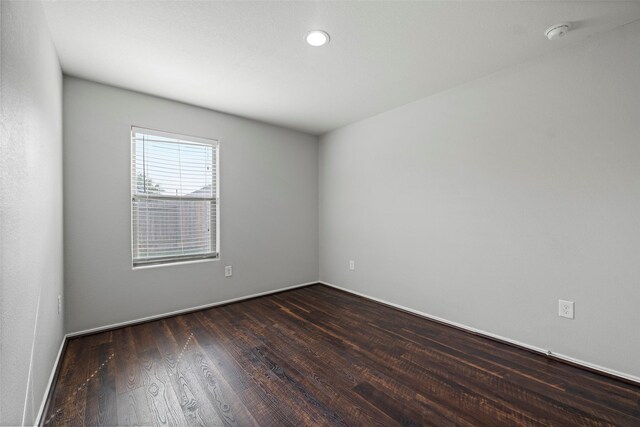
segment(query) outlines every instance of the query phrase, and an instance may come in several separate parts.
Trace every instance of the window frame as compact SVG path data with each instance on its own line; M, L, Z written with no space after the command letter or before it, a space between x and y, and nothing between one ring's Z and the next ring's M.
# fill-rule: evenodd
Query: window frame
M215 261L220 259L220 172L219 168L220 158L220 139L206 138L163 131L137 126L131 126L130 137L130 168L129 185L130 203L131 261L133 270L155 266L164 266L205 261ZM135 133L178 140L175 144L183 143L188 144L212 146L214 153L214 160L212 164L214 170L215 192L212 198L191 197L164 195L147 195L142 197L134 193L132 180L137 179L135 159L136 142ZM134 204L136 198L140 200L145 199L150 200L201 201L215 202L215 211L209 218L210 223L211 243L215 245L214 251L201 254L162 256L140 260L135 258L138 235L134 218ZM215 227L212 226L215 221Z

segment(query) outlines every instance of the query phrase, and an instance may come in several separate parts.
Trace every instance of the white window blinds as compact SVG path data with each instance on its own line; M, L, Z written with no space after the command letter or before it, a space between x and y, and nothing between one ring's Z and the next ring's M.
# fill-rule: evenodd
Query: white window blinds
M218 254L218 141L178 135L132 127L132 159L131 172L132 214L132 250L134 266L207 258L216 258Z

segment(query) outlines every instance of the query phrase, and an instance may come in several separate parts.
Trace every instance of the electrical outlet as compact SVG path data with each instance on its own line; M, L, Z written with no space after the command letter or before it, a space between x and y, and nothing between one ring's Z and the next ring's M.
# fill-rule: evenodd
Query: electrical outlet
M225 277L231 277L233 273L232 268L232 266L225 266Z
M352 271L356 270L355 269L355 262L354 260L350 260L349 263L349 269Z
M571 319L574 319L574 302L571 301L559 300L559 316Z
M60 295L58 295L58 314L61 314L62 312L62 296Z

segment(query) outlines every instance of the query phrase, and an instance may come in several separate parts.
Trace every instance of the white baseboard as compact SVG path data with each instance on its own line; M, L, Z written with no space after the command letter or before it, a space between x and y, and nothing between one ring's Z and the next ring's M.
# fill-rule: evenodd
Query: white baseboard
M378 298L374 297L320 280L318 283L377 302L429 319L445 324L453 326L476 334L512 344L526 349L562 360L610 375L631 381L640 384L640 377L621 372L577 359L566 355L555 353L550 350L531 345L462 324L435 316Z
M313 281L272 290L231 299L202 305L146 317L117 323L84 330L72 332L67 334L67 337L72 338L78 336L106 331L149 321L151 321L182 314L228 304L284 291L319 283L318 281Z
M36 417L34 421L34 425L37 426L41 424L42 418L44 415L44 411L46 403L53 385L54 378L62 356L62 352L65 346L67 339L67 335L65 334L62 339L56 358L54 362L50 376L46 386L41 404L38 412Z

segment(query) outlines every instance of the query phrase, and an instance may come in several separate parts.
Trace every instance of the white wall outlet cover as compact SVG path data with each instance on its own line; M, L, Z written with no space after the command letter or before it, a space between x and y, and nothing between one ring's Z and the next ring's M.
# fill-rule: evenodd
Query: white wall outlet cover
M61 314L62 312L62 296L60 295L58 295L58 314Z
M574 302L571 301L559 300L559 316L571 319L574 319Z
M354 269L355 271L355 262L354 260L350 260L349 263L349 269L353 271Z
M232 276L233 272L232 270L232 266L225 266L225 277L228 277Z

